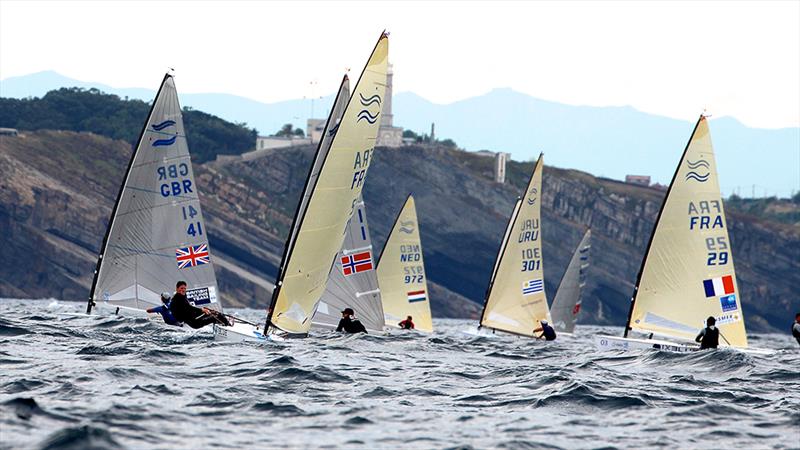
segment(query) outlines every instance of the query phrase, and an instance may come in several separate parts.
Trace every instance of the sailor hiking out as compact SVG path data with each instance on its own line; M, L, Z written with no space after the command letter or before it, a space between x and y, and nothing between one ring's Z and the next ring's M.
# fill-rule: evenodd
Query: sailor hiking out
M176 292L172 297L169 308L172 315L177 321L182 322L190 326L191 328L198 329L211 324L219 324L227 326L232 325L224 315L214 310L204 307L202 309L194 306L190 303L186 295L187 284L183 281L179 281L176 285Z
M707 317L706 328L702 329L695 339L696 342L700 343L700 349L713 349L718 348L720 332L715 326L716 320L713 316Z
M354 312L352 308L345 308L342 312L342 317L337 327L336 331L339 332L344 331L348 333L367 333L367 331L363 324L357 319L354 316Z

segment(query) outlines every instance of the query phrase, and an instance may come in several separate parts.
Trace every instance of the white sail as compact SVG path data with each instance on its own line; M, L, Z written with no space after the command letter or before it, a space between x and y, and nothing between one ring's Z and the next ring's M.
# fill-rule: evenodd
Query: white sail
M501 251L495 264L496 270L488 288L483 312L480 323L481 326L527 336L534 336L533 330L537 328L541 319L549 320L550 316L545 291L542 260L540 215L543 156L541 154L536 163L523 199L510 218L506 241L501 247Z
M313 328L331 329L336 327L341 317L341 312L346 308L352 308L363 325L370 331L382 331L384 323L384 315L375 267L377 264L370 237L365 205L360 197L346 231L344 243L333 268L329 275L327 285L313 318L312 323Z
M678 338L693 339L704 326L707 317L714 316L721 335L720 344L743 348L747 347L747 339L725 215L719 185L714 154L707 121L701 115L677 168L658 217L642 266L633 298L626 336L629 329Z
M585 284L585 279L589 264L591 230L587 230L575 251L563 276L551 308L551 314L553 321L553 327L558 331L569 333L573 333L581 307L581 298L582 290Z
M321 163L319 173L310 195L304 212L296 218L298 228L293 238L291 234L280 268L267 319L268 324L289 334L306 334L311 326L311 320L326 286L328 276L333 267L344 240L345 229L360 195L374 149L380 120L381 108L385 93L388 58L388 35L382 34L356 86L334 135L330 150Z
M377 271L383 305L384 319L387 326L397 328L399 323L411 314L416 330L432 332L433 328L428 287L417 215L413 196L409 195L398 215L381 253Z
M103 302L114 306L143 310L161 304L159 293L173 290L177 281L183 280L188 283L187 295L194 304L221 309L205 223L200 204L173 76L166 75L157 94L133 155L114 208L98 261L87 311L91 311L93 304Z

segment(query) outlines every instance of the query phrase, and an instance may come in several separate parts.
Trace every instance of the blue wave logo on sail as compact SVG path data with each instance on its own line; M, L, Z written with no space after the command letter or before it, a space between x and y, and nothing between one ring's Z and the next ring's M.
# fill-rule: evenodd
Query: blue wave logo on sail
M376 94L368 98L366 98L361 94L359 92L360 101L363 106L368 107L373 104L377 104L380 108L382 100L378 94Z
M338 120L337 123L328 131L328 135L331 136L332 136L337 132L340 125L340 123Z
M530 205L534 205L537 199L536 194L537 196L538 190L534 187L528 192L529 196L528 195L527 203Z
M172 145L176 142L177 136L173 136L172 138L166 139L159 139L153 142L152 146L154 147L163 146L168 146Z
M710 164L708 161L701 159L694 162L687 159L687 167L691 170L686 174L685 179L686 181L690 180L694 180L703 183L707 181L710 175Z
M379 114L380 113L375 113L375 115L372 115L368 110L364 109L359 112L357 118L357 122L362 121L360 120L365 120L371 124L373 124L377 121Z
M409 234L413 233L414 229L414 222L412 221L401 221L399 231L400 231L404 233Z
M172 120L167 120L160 123L152 125L152 128L157 131L160 131L168 127L173 126L177 123L176 122Z

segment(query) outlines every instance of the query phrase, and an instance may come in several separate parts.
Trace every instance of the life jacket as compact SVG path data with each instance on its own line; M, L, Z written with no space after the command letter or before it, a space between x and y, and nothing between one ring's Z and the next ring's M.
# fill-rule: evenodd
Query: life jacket
M799 329L800 327L795 326L797 325L797 322L796 322L792 324L792 334L798 342L799 344L800 342L800 331L798 331L798 327Z
M704 329L704 333L701 342L700 349L717 348L719 344L719 329L717 328L712 329L708 327Z
M415 329L413 321L405 320L401 322L400 325L402 329Z
M544 336L547 341L551 341L556 339L556 333L553 327L549 325L543 325L542 329L543 333Z

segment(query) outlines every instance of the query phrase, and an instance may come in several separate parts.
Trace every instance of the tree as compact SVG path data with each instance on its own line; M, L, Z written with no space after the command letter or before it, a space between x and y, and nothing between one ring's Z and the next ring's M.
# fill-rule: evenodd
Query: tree
M279 131L275 133L275 136L282 137L288 137L292 135L294 126L290 123L288 123L283 125Z

